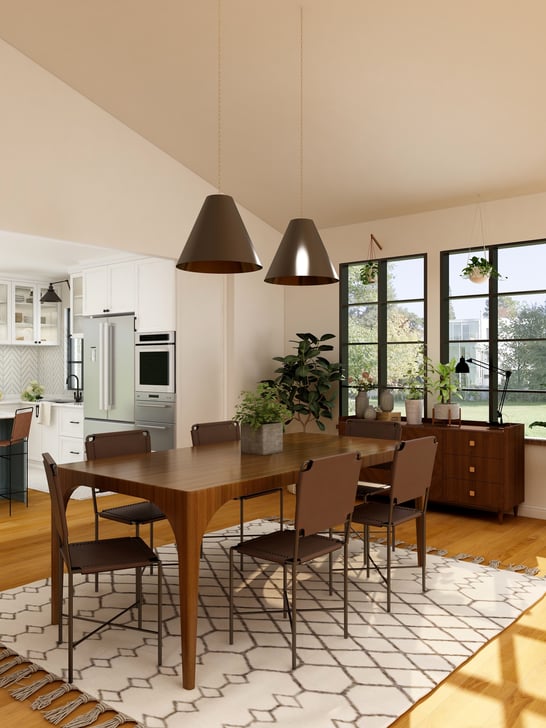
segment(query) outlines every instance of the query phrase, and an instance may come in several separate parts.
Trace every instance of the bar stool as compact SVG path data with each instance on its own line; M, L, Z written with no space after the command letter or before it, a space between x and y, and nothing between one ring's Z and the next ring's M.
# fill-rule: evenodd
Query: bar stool
M9 503L9 514L11 517L12 511L12 495L23 493L23 501L28 508L28 438L34 411L33 407L18 408L15 412L10 438L5 440L0 441L0 459L7 461L7 489L0 493L0 497L8 499ZM13 472L12 463L12 458L23 457L21 475L23 482L21 489L13 491L12 484L12 476Z

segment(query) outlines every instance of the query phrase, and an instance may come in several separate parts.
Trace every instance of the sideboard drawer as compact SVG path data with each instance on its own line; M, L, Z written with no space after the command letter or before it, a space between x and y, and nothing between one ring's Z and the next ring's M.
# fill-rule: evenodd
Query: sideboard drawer
M498 484L503 482L504 461L492 458L483 458L470 455L466 456L458 456L454 454L447 453L444 463L444 474L446 478L453 477L461 480L476 481L481 481Z
M477 480L476 482L461 481L454 478L446 478L445 494L448 501L465 506L490 508L492 504L502 504L502 486L497 484Z

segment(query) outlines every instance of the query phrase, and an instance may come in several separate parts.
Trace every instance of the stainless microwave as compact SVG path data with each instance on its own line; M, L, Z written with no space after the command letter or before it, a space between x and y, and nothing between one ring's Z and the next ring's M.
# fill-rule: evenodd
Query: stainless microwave
M175 357L175 332L170 330L165 332L136 332L135 337L135 392L173 393L176 391L175 380L176 376Z

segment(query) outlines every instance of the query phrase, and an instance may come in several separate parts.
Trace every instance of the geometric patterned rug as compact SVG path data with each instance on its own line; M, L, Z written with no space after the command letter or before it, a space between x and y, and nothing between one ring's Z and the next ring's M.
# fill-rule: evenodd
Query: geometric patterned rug
M298 631L298 668L290 671L289 622L267 612L235 618L235 645L228 644L227 593L227 551L237 536L237 528L206 539L201 567L196 686L191 692L181 688L180 636L176 569L165 568L163 665L157 668L155 636L121 628L103 631L75 649L74 686L148 728L263 728L270 725L321 728L385 728L539 599L546 591L545 579L432 555L427 556L427 593L421 593L420 568L394 569L391 613L385 612L385 591L377 575L356 569L350 573L349 639L343 639L338 595L328 596L326 566L300 571L299 607L320 604L321 610L300 613ZM57 628L49 625L49 588L47 579L0 593L0 643L57 676L66 675L66 648L56 646ZM89 614L100 610L101 616L131 596L133 574L117 573L112 581L108 575L102 578L98 597L92 583L83 582L77 587L75 605ZM270 566L264 572L247 559L244 573L248 586L241 588L237 577L236 604L249 608L257 604L258 596L272 606L280 605L279 570ZM155 577L145 577L146 604L143 617L153 629ZM246 524L247 533L256 535L277 526L265 520ZM414 551L397 548L392 563L414 564ZM351 563L357 567L362 560L361 542L351 541ZM159 549L165 562L177 557L173 546ZM374 559L384 556L384 546L372 544ZM341 574L335 573L335 587L341 588ZM20 682L25 685L37 678L28 677ZM101 725L100 717L87 725Z

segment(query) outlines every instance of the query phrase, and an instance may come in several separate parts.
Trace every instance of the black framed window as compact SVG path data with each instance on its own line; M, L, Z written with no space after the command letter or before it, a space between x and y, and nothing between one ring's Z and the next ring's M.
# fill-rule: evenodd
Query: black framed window
M426 255L416 255L404 257L378 259L378 273L376 283L363 284L360 279L360 272L366 261L340 264L340 356L345 378L341 383L340 415L354 415L354 402L358 390L352 385L362 371L368 372L378 386L369 393L370 403L377 407L380 390L389 389L394 393L396 410L403 409L405 376L408 369L416 365L426 341Z
M463 356L483 362L486 366L469 364L469 373L461 376L464 399L461 403L463 419L495 422L506 378L499 370L511 372L502 415L504 422L524 422L526 437L546 437L546 428L529 426L536 421L546 421L546 277L543 272L546 261L546 240L486 246L486 256L501 276L476 285L460 275L470 256L468 250L446 251L441 254L441 353L442 361ZM472 254L483 255L482 250Z

